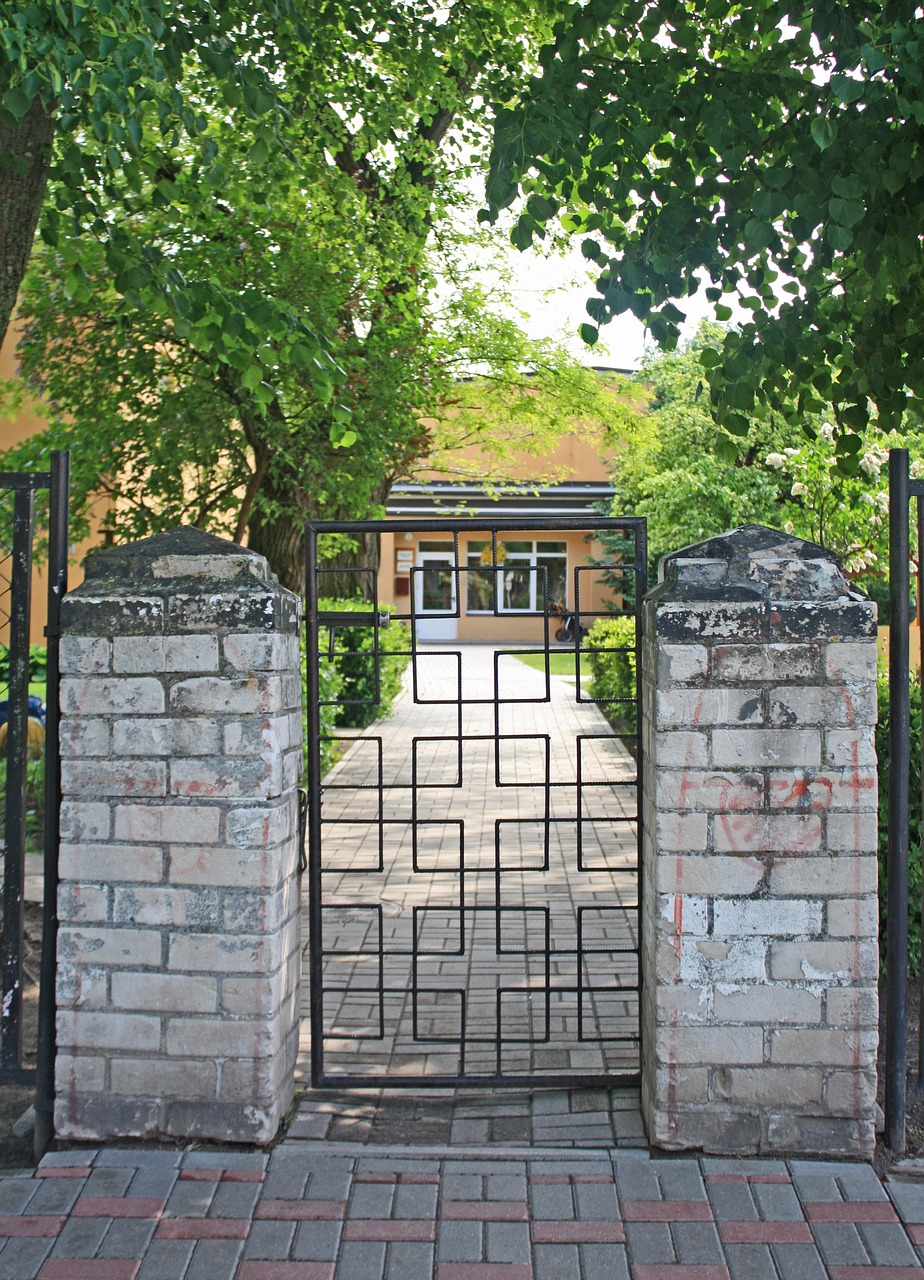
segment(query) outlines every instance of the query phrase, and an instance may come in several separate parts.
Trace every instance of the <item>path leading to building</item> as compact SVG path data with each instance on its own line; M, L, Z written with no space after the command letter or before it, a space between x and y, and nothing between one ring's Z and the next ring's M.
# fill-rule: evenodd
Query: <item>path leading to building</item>
M574 677L550 676L486 645L428 645L391 715L362 734L324 782L324 828L325 1066L334 1084L339 1073L384 1075L398 1084L405 1075L504 1073L523 1076L600 1075L637 1070L637 913L635 763L594 704L576 700ZM618 1144L643 1140L636 1089L506 1089L501 1093L469 1088L307 1093L292 1130L302 1136L382 1143ZM302 916L305 965L300 1083L308 1083L307 914ZM465 1008L465 1057L461 1054L461 1007Z
M645 1151L587 1153L565 1157L558 1151L467 1153L345 1150L343 1146L285 1141L271 1155L116 1149L63 1151L46 1156L36 1174L0 1178L0 1280L827 1280L898 1280L924 1272L924 1182L892 1180L882 1184L868 1165L809 1161L654 1158Z

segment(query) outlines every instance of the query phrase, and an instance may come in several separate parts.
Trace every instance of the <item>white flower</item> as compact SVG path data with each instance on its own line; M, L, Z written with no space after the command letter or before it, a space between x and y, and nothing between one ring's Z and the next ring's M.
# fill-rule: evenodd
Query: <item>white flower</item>
M782 455L778 453L771 453L765 458L766 465L778 469L784 467L786 463L786 458Z
M865 492L860 495L860 501L868 505L875 506L876 504L876 500L874 496Z
M887 490L882 490L877 496L877 504L879 508L884 514L888 514L889 510L889 494Z
M924 463L920 460L915 460L911 462L910 471L911 478L920 478L924 473Z
M786 533L791 535L794 534L794 525L792 521L787 521L784 525L784 530Z
M870 451L865 454L860 462L860 469L869 475L878 478L880 474L881 466L880 460Z
M785 454L790 457L797 455L801 451L797 448L793 447L787 447L784 451Z
M825 441L829 443L833 442L835 431L834 425L830 423L823 423L819 430L819 436Z
M801 482L796 482L791 489L791 496L796 497L808 495L808 486Z

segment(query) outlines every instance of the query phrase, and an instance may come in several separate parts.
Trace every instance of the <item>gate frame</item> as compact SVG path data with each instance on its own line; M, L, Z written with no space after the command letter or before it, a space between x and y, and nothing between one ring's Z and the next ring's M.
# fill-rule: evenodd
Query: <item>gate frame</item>
M59 676L60 610L67 585L69 487L69 452L52 450L50 472L0 473L0 488L14 493L8 704L6 831L13 830L13 839L5 839L2 964L4 1017L0 1023L0 1083L35 1084L34 1152L38 1160L53 1137L53 1120L56 1004L55 997L60 781L58 686ZM43 876L43 938L40 972L36 1069L21 1066L21 1016L23 917L25 762L34 524L34 497L37 490L49 490L46 636L47 640Z
M581 516L523 516L495 518L481 514L465 516L361 521L308 521L305 526L306 709L308 882L310 1063L312 1088L505 1088L622 1087L639 1085L643 1055L641 1010L642 1006L641 927L643 912L641 863L643 755L640 728L642 602L648 588L647 523L645 517ZM328 622L318 611L318 538L325 534L441 533L453 535L457 573L461 573L458 535L466 531L486 534L493 540L495 565L497 534L535 530L545 532L625 530L634 534L634 560L623 562L633 575L635 594L632 612L636 625L636 798L636 850L638 933L638 986L639 1011L638 1038L640 1067L636 1072L592 1075L483 1075L466 1077L435 1075L426 1077L327 1075L324 1068L321 824L319 633ZM379 628L378 570L376 566L369 624ZM545 617L547 644L551 614L547 598L544 610L516 616ZM572 646L576 656L581 650L581 630L576 626ZM337 615L340 626L363 615ZM457 590L454 616L461 616L461 592ZM413 589L408 604L410 619L415 616ZM411 650L416 652L416 634L412 625ZM592 701L582 698L579 681L576 688L577 701ZM495 596L494 615L500 616Z

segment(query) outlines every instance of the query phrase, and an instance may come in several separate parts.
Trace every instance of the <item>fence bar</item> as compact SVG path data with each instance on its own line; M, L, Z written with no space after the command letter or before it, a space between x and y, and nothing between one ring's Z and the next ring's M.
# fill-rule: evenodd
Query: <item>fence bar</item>
M319 1087L324 1084L323 1043L323 948L322 925L320 720L318 589L317 566L318 534L309 524L306 528L306 700L308 820L309 955L310 971L310 1053L312 1086Z
M45 1153L54 1133L55 1025L56 1004L55 993L56 967L58 862L60 818L59 683L60 621L61 604L67 589L69 499L69 453L55 450L50 461L52 466L49 505L49 550L46 635L47 643L45 814L43 922L38 1019L38 1036L35 1109L34 1152L37 1162Z
M885 1135L889 1148L898 1155L905 1150L906 1098L908 852L910 698L909 686L909 607L910 585L909 562L909 455L906 449L892 449L889 456L890 531L890 784L888 817L887 904L887 933Z
M34 1073L23 1069L21 1063L22 964L23 904L26 833L26 803L28 740L29 641L32 568L32 529L34 494L30 487L15 491L12 547L9 667L7 701L7 756L2 964L2 1018L0 1022L0 1074L7 1083L32 1081Z

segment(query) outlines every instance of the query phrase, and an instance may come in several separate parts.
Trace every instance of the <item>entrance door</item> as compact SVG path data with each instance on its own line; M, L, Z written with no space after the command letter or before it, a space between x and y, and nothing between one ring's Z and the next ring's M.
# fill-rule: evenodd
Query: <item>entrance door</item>
M457 602L456 573L453 567L453 559L451 554L440 552L421 552L418 556L418 565L414 572L416 628L418 640L434 642L455 640L457 633Z

